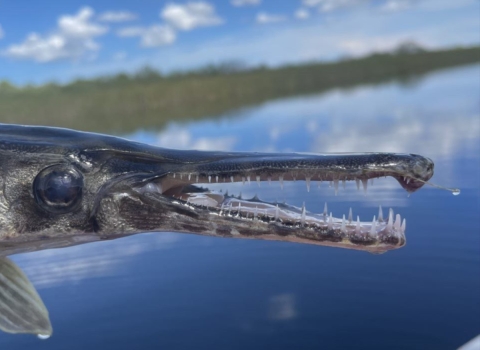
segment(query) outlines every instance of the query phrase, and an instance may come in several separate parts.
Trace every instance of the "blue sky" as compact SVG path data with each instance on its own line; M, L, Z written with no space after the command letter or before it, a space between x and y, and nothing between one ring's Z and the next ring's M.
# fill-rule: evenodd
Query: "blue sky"
M67 82L76 78L113 74L120 71L133 72L148 64L165 72L234 60L250 65L266 64L271 66L315 60L328 60L348 56L361 56L376 51L389 51L402 42L412 40L428 48L480 44L480 0L228 0L154 1L150 0L126 1L98 0L94 2L52 0L48 1L2 0L0 4L0 80L6 79L17 84L42 83L49 81Z

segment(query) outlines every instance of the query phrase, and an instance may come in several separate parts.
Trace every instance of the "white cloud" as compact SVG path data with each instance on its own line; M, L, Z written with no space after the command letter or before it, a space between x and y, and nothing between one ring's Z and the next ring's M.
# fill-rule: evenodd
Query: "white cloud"
M121 37L130 37L141 36L146 29L145 27L135 26L137 27L128 27L122 28L117 31L117 35Z
M384 0L380 1L366 0L303 0L302 4L307 7L316 7L321 12L330 12L343 9L351 8L362 5L368 4L377 8L384 12L397 12L409 9L413 7L420 9L434 11L451 9L464 7L473 4L476 0L459 0L455 1L447 0L424 0L420 1L408 0Z
M344 8L348 8L358 6L368 1L366 0L303 0L303 5L310 7L318 7L319 11L324 12L329 12Z
M478 0L458 0L454 1L448 0L425 0L420 2L416 2L415 4L418 9L429 11L441 11L458 9L460 8L478 4Z
M300 19L306 19L310 17L310 15L309 11L303 8L299 8L301 9L296 10L294 14L295 18Z
M268 313L268 319L275 321L286 321L294 319L297 315L295 295L288 293L290 294L282 294L273 296L269 298L268 302L269 306Z
M360 57L375 52L379 53L384 52L389 52L399 47L401 44L412 41L411 37L402 35L398 36L391 35L393 36L380 36L358 37L339 41L338 46L341 49L347 54L354 57ZM430 46L428 42L426 43L419 42L420 47L426 47Z
M20 59L33 60L39 62L48 62L63 59L78 59L90 54L90 59L101 46L93 40L93 38L104 34L108 31L107 27L96 24L90 21L94 14L93 10L88 7L84 7L74 16L63 15L58 20L58 28L51 34L44 36L31 32L23 43L11 45L2 54L9 57Z
M141 45L145 47L153 47L170 44L174 42L176 38L176 34L174 30L169 26L154 25L150 27L145 31L141 37Z
M155 145L162 147L181 149L193 149L205 151L215 150L228 151L233 149L238 140L234 137L230 136L224 137L199 137L197 138L193 135L183 126L178 126L174 124L170 124L167 129L159 133L156 139Z
M154 25L149 27L129 27L123 28L117 31L117 35L121 37L141 37L140 45L143 47L156 47L171 44L176 40L176 33L170 26L166 25Z
M2 39L3 38L5 34L3 33L5 33L1 25L0 26L0 39Z
M287 19L285 16L278 15L268 14L264 12L260 12L262 13L258 13L256 17L256 22L260 24L265 24L276 23L284 21Z
M319 5L325 1L323 0L304 0L302 1L303 5L304 5L308 7L314 7Z
M380 8L380 10L384 12L396 12L405 10L411 7L411 2L408 0L390 0L383 4Z
M261 2L261 0L231 0L231 4L234 6L238 7L251 5L252 6L259 5Z
M135 20L139 17L134 13L126 11L108 11L98 16L99 21L110 22L122 22Z
M223 20L215 14L215 9L211 4L204 2L190 2L184 5L172 3L167 5L160 13L160 17L178 29L187 31L198 27L219 25L223 23Z
M58 26L61 33L65 34L65 36L76 37L80 37L85 38L97 36L103 34L107 31L107 28L90 22L89 20L93 17L94 13L92 9L88 7L84 7L79 11L77 15L73 16L64 15L59 18L58 22Z
M128 261L145 252L171 249L182 239L180 235L166 232L160 233L147 233L113 241L92 243L87 246L80 245L59 249L44 250L25 254L15 255L14 259L33 283L37 289L49 288L61 285L74 285L89 279L108 276L122 276L123 268Z

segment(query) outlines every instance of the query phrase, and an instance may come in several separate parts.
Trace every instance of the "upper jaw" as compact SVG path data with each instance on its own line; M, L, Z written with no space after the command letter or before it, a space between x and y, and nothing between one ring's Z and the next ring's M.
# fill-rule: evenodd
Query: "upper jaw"
M308 154L280 154L204 152L212 158L199 157L197 162L191 161L184 163L177 164L166 172L167 176L161 179L162 191L166 192L180 186L198 183L254 182L275 181L286 181L305 180L308 188L311 181L331 181L335 183L347 181L363 182L364 187L369 179L388 176L396 178L403 188L410 192L418 190L433 174L433 162L427 158L421 156L409 154L375 153L327 154L322 155Z

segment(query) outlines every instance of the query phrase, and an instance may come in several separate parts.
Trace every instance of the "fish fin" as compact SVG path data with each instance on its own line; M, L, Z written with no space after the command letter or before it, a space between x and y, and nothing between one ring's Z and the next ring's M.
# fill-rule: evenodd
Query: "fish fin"
M22 270L11 260L4 257L0 257L0 330L9 333L29 333L45 337L52 335L52 328L49 317L48 311L36 290Z

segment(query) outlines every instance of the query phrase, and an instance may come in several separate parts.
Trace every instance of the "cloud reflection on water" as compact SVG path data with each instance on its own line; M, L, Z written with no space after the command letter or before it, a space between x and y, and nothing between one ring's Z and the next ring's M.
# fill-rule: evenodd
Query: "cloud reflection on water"
M286 293L286 294L275 295L269 298L268 303L269 304L268 317L270 320L277 321L284 321L291 320L297 317L298 312L296 306L296 302L295 295Z
M127 264L129 257L135 256L148 251L170 249L181 237L172 233L148 234L125 238L121 240L91 243L86 250L84 245L58 249L46 250L13 256L13 260L20 266L37 289L46 288L64 284L76 284L85 279L107 276L119 275L121 270L119 268L123 264Z

